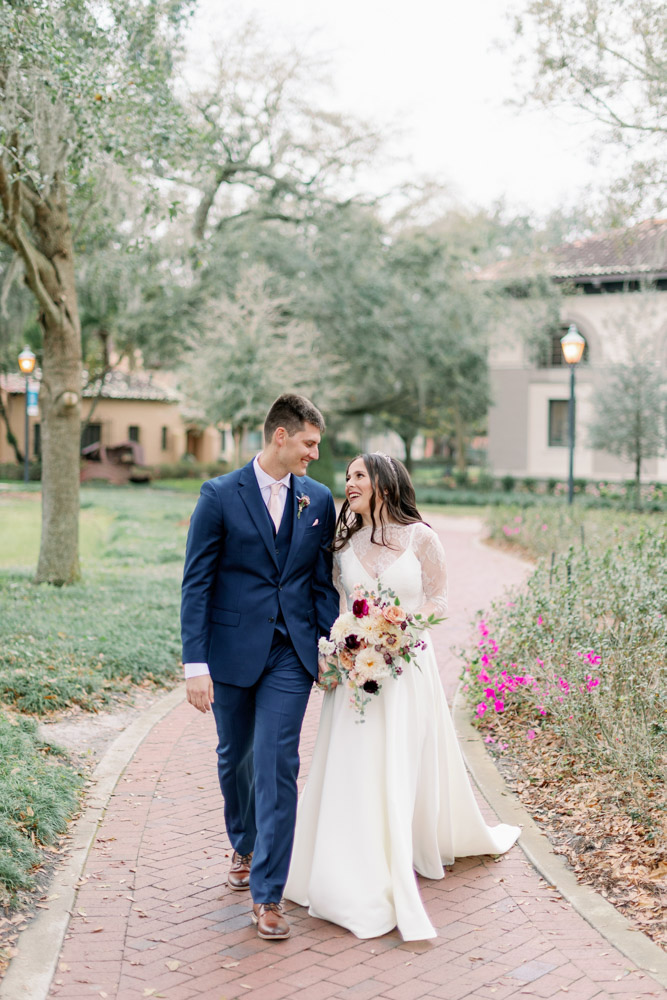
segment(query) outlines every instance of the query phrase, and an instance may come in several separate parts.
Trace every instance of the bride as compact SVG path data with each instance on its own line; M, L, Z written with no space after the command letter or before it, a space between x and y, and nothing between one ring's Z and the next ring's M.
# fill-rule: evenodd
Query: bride
M437 936L421 900L414 871L431 880L444 877L444 865L461 856L504 853L514 844L521 830L507 825L487 827L475 801L452 724L428 633L426 646L397 679L385 679L379 694L369 701L362 724L350 704L349 693L343 685L326 692L308 782L299 803L293 854L284 897L309 908L310 914L345 927L360 938L378 937L397 927L404 940L420 940ZM347 596L360 584L370 590L379 582L396 593L406 611L441 614L447 609L445 555L436 533L423 521L417 509L413 487L404 464L383 454L364 454L351 462L346 473L346 499L338 518L333 577L341 597L341 612L347 610Z

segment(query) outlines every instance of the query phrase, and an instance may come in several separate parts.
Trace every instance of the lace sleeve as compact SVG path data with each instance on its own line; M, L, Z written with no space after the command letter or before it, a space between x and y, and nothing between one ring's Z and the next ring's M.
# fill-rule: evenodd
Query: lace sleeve
M433 613L441 618L446 612L448 607L447 592L447 576L445 554L441 543L436 533L425 524L418 524L415 528L413 539L414 550L420 561L422 577L422 588L427 602L419 609L421 614L427 617Z
M341 570L341 563L339 553L335 553L333 563L333 571L332 578L334 586L337 590L339 595L339 613L342 614L348 610L346 594L342 583Z

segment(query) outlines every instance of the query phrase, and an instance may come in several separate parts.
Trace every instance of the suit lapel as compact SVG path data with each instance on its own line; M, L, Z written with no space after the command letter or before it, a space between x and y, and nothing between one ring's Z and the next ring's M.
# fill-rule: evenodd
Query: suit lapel
M252 461L242 469L239 481L239 494L252 518L273 562L277 565L275 540L268 513L255 474Z
M291 542L287 558L283 570L283 576L288 572L302 542L307 522L306 512L307 508L303 509L300 518L298 514L298 497L306 495L307 491L302 479L291 475L291 487L289 491L284 513L286 517L289 509L292 520L292 531Z

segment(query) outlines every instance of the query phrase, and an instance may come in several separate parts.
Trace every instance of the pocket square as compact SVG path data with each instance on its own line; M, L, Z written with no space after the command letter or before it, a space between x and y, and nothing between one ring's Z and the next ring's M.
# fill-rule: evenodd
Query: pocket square
M312 524L311 527L317 526L319 524L319 520L317 517Z

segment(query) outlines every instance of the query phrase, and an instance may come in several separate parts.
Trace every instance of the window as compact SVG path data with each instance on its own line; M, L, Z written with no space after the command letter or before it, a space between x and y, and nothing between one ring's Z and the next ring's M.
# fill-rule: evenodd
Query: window
M129 441L135 442L139 442L139 427L135 425L130 425L128 428L128 437Z
M562 367L566 366L560 341L563 336L567 333L570 325L566 325L555 330L552 330L548 338L541 342L538 362L538 366L543 368ZM582 363L586 363L589 359L588 352L588 343L586 343L582 357Z
M165 425L161 429L161 450L166 452L168 444L168 429Z
M101 423L89 423L84 429L82 433L81 443L81 447L84 448L92 444L96 444L101 442Z
M567 446L568 442L568 413L569 401L565 400L549 400L549 414L548 437L548 443L550 447L559 446Z

